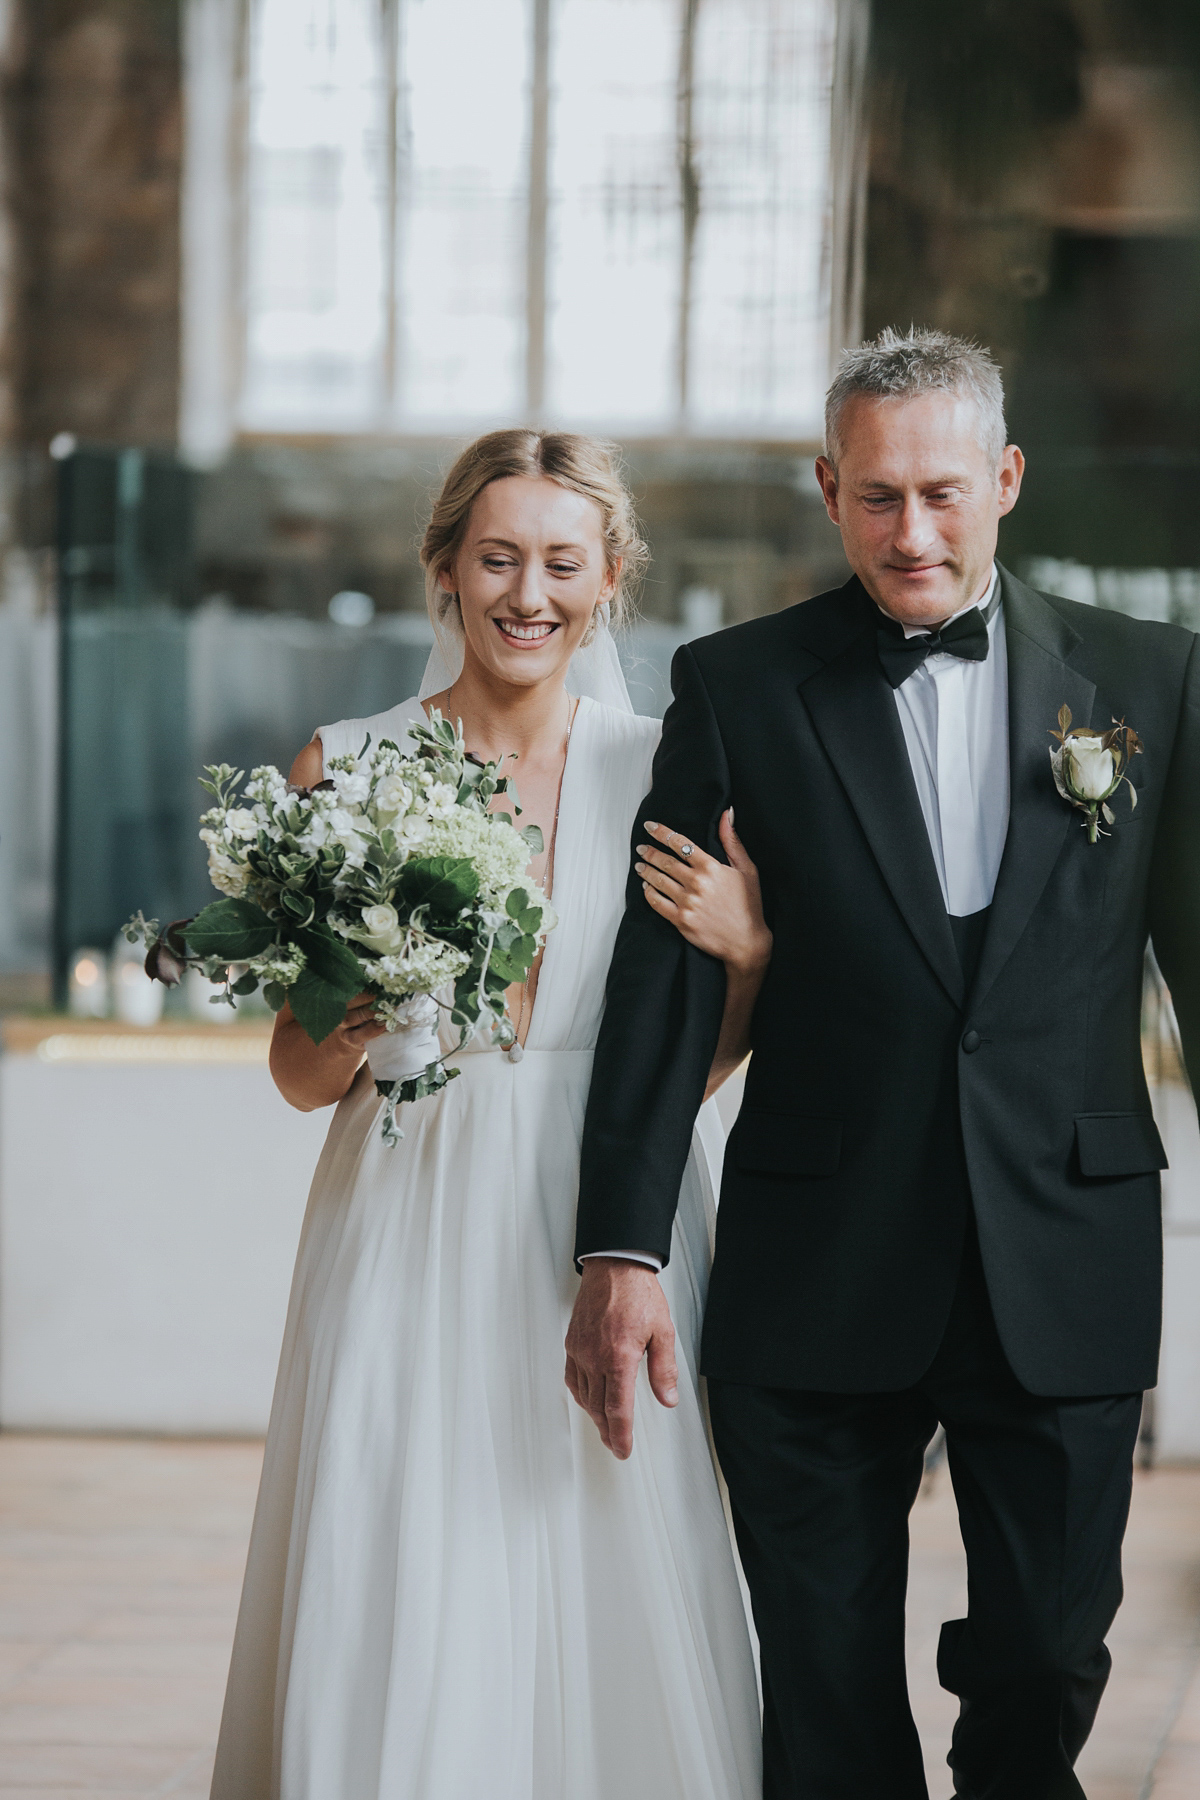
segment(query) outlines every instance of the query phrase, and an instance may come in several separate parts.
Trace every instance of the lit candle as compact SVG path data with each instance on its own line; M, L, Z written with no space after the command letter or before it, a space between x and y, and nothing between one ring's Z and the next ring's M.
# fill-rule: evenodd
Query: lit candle
M68 1009L71 1015L78 1018L105 1018L108 1010L108 985L106 960L103 952L96 948L85 947L76 951L71 961L68 979Z

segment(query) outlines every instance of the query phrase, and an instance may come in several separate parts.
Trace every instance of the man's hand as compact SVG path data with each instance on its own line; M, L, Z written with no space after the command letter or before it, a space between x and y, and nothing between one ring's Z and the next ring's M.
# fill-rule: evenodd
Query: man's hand
M667 1408L677 1405L677 1371L674 1350L675 1335L667 1302L656 1273L646 1265L615 1258L587 1258L566 1341L566 1382L573 1397L592 1417L606 1446L622 1461L632 1452L635 1381L643 1355L647 1355L650 1384L658 1401Z

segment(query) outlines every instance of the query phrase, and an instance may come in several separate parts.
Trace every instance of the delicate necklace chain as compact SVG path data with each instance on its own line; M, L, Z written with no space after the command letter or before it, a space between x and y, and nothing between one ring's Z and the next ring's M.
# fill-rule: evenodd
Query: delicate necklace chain
M552 896L556 845L563 786L569 749L578 703L567 694L568 713L563 758L558 781L555 810L546 861L544 887L548 899ZM529 987L529 975L521 983L521 1001L514 1039L505 1053L510 1061L519 1063L524 1053L521 1033L524 1023Z

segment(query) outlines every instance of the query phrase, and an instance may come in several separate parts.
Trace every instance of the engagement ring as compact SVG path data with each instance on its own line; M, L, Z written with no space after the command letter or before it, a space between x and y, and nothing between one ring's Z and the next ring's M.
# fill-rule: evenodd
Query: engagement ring
M680 846L680 855L686 858L691 856L693 849L692 844L685 843Z

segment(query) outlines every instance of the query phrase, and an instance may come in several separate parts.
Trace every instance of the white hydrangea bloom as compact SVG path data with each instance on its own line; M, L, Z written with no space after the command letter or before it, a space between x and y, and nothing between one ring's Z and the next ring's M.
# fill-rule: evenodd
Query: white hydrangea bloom
M385 993L400 997L431 991L454 982L470 965L470 955L436 939L412 944L400 953L387 955L364 963L364 973L368 981L382 988Z
M529 848L516 830L502 822L465 807L454 807L447 816L431 822L423 847L424 855L466 858L474 863L480 878L482 904L502 907L516 885L528 885L526 877Z
M299 977L306 965L305 953L297 946L286 947L276 946L259 957L249 959L248 968L265 983L276 982L285 987L290 987Z

